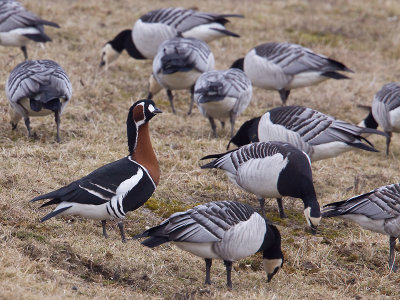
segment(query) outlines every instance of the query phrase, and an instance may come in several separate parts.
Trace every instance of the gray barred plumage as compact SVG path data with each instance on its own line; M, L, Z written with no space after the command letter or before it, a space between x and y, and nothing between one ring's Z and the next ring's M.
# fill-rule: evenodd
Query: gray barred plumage
M214 70L203 73L197 80L194 89L194 99L201 113L209 119L214 136L216 136L216 126L213 118L219 119L223 127L225 123L225 119L229 118L231 125L231 136L233 136L235 119L247 108L251 100L252 94L252 85L250 80L244 72L238 69L229 69L220 71Z
M9 46L15 46L20 47L24 54L25 59L27 59L27 53L26 46L29 41L42 42L47 42L52 40L44 31L44 25L60 28L59 25L53 22L44 20L24 8L18 1L10 0L4 0L0 2L0 45Z
M390 245L389 266L393 269L398 269L394 264L394 248L396 241L400 236L400 184L391 184L374 189L367 193L359 195L343 201L326 204L322 211L322 216L326 218L331 217L341 217L355 222L364 228L369 230L390 236Z
M29 60L17 65L12 71L6 83L5 89L11 108L10 112L13 129L15 129L19 120L23 117L28 131L28 135L31 136L30 121L29 116L42 116L54 113L57 126L57 141L60 141L59 132L60 116L71 98L72 94L72 87L68 76L61 66L55 62L50 60Z

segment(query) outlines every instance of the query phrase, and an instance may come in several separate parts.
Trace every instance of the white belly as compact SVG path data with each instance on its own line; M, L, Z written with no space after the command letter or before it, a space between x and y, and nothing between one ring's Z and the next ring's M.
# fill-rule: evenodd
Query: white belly
M332 143L327 143L313 146L312 149L312 153L310 157L311 161L315 161L329 158L338 156L339 155L352 149L353 147L350 146L342 142L330 142Z
M106 207L106 203L99 205L91 205L83 204L68 202L62 202L57 206L56 210L72 205L72 207L59 214L60 216L63 215L73 215L80 216L86 218L98 220L102 220L115 219L111 215L107 213Z
M212 248L214 243L199 243L179 242L173 242L181 249L203 258L217 259L221 258L216 254Z
M222 120L226 119L230 117L230 114L236 103L237 99L235 98L229 97L225 97L224 99L220 101L210 102L200 104L206 116Z
M201 73L195 70L191 70L193 71L185 72L178 72L171 74L164 74L160 73L156 74L156 78L162 86L171 90L190 89L190 88L196 81L201 74Z
M37 34L39 33L38 29L37 29L33 27L29 27L25 28L20 28L16 29L6 32L0 32L0 44L4 46L17 46L19 47L24 46L31 40L26 37L22 34Z
M328 77L324 76L320 76L321 72L317 72L313 71L314 72L304 72L294 75L293 79L292 80L289 84L287 89L291 89L303 87L317 84L328 79Z
M350 214L341 216L343 218L355 222L365 229L386 235L389 234L384 231L384 220L373 220L363 215L355 214Z
M400 132L400 107L397 107L397 108L389 112L391 127L392 125L393 132Z

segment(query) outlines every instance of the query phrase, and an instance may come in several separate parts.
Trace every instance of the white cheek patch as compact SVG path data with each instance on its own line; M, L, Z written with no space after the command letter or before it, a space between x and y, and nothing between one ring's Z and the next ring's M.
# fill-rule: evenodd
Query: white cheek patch
M279 269L282 265L282 259L263 259L263 263L264 269L267 274L272 274L278 266Z
M310 226L318 227L319 223L320 223L321 217L317 218L313 217L311 217L310 212L311 212L311 208L310 207L306 207L308 208L304 209L304 214L307 222L310 227L312 227Z
M155 109L153 105L151 103L148 107L148 109L152 114L155 110Z

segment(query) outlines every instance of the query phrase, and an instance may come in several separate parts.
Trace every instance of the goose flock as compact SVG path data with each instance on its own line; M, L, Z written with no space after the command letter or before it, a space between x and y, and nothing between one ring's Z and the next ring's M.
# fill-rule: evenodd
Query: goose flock
M140 242L145 246L152 248L171 241L179 248L204 259L206 268L205 284L211 284L211 267L213 259L224 260L227 286L232 289L231 271L233 262L258 252L262 253L264 269L269 282L283 265L284 259L279 228L266 218L265 198L276 198L280 217L286 219L282 197L300 198L303 202L305 220L314 235L323 218L340 217L353 221L366 229L389 236L389 269L395 271L395 244L400 235L400 186L396 182L343 201L326 204L321 211L312 177L312 162L332 158L351 150L378 151L366 137L371 134L385 136L388 155L392 132L400 132L400 83L393 82L385 85L376 93L366 118L356 125L307 107L285 105L291 90L318 84L329 79L349 79L343 72L354 73L351 69L338 61L296 44L285 42L271 42L259 44L225 70L214 70L216 60L207 43L222 37L240 38L239 34L226 29L230 18L244 18L241 14L228 13L220 14L181 8L163 8L148 12L135 22L132 29L123 30L104 45L101 51L100 67L108 68L124 50L133 58L153 60L151 70L143 71L149 79L148 97L135 102L127 111L126 129L129 152L127 156L103 166L63 187L54 186L54 191L32 196L31 203L48 199L40 207L55 206L54 210L40 219L41 223L57 216L75 215L101 221L104 237L108 237L106 230L106 220L117 220L122 242L127 242L123 221L128 212L138 209L150 198L161 181L161 169L150 139L150 120L162 112L155 97L162 88L166 90L172 111L175 115L172 90L190 90L189 115L195 103L203 116L209 120L213 136L218 138L215 119L219 120L223 129L227 119L230 123L230 137L226 153L208 154L198 160L213 160L201 165L201 169L223 169L231 183L258 198L260 210L234 199L204 203L182 212L175 213L158 225L148 229L134 228L137 233L132 239L148 238ZM31 126L30 117L41 117L53 114L56 124L56 141L60 143L60 117L72 98L72 85L69 77L59 63L48 59L28 60L27 45L30 41L44 43L52 40L44 31L44 26L61 27L56 23L44 20L24 8L19 2L12 0L0 0L0 45L19 47L23 52L25 60L14 67L5 83L5 94L9 102L11 129L15 130L20 119L24 119L29 138L38 138ZM278 91L283 104L247 121L235 132L235 119L252 105L253 86ZM237 145L237 149L229 150L230 145ZM384 131L377 130L379 125ZM248 202L254 202L250 196Z

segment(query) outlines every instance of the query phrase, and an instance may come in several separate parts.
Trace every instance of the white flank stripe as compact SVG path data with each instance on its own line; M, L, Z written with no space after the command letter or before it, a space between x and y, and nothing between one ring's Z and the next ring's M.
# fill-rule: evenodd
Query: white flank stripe
M140 166L146 173L148 177L151 181L153 184L154 188L156 188L156 185L152 178L145 167L140 164L136 161L132 160L133 159L129 156L128 155L128 159L132 162Z
M117 217L121 218L125 215L119 216L119 212L118 207L120 207L123 212L124 213L122 204L123 200L127 193L135 187L142 178L144 173L143 174L143 169L139 168L137 174L136 174L122 182L121 183L118 187L116 191L116 195L111 198L111 205L114 209L114 210L118 215Z
M94 183L92 183L92 184L101 189L111 193L114 194L115 194L115 191L109 189Z
M106 197L100 193L97 192L93 190L86 188L83 187L79 185L80 188L83 189L99 198L101 198L101 199L109 201L111 199L107 197Z

